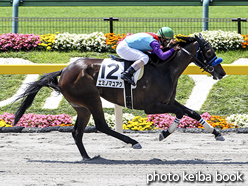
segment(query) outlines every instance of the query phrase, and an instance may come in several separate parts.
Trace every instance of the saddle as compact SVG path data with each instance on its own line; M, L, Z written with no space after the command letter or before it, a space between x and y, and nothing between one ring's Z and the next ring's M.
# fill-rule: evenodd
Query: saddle
M132 65L135 61L126 60L113 55L110 55L111 59L112 59L119 62L124 62L124 71ZM144 73L144 67L141 68L138 78L136 79L139 80L142 78L142 77Z
M113 55L110 55L111 58L116 61L122 62L131 63L131 64L135 62L133 61L131 61L123 59Z

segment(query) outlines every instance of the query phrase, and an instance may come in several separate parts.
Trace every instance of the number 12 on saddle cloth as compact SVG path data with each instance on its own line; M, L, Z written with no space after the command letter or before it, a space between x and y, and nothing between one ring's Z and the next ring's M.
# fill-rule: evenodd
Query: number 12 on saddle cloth
M121 88L124 89L124 82L121 78L121 74L124 70L124 62L120 62L112 59L110 58L108 58L103 61L100 69L97 81L96 86L101 87L117 88ZM144 68L140 68L134 75L134 79L135 83L142 77L144 72ZM132 89L135 89L136 87L137 86L132 86Z

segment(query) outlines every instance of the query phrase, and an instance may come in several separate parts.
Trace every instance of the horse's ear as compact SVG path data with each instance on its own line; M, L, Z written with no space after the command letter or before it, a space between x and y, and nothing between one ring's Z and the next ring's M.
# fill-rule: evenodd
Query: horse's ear
M199 43L200 39L197 35L196 36L195 34L195 38Z
M203 38L200 32L199 37L196 35L195 36L196 41L200 44L200 47L203 43L201 38Z

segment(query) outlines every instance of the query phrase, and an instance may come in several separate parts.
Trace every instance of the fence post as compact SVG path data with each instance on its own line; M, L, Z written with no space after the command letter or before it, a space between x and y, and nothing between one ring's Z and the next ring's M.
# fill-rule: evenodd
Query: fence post
M122 107L120 106L115 104L115 131L122 133L123 133L123 127L122 112Z
M208 26L209 12L209 4L210 0L204 0L202 1L203 3L203 29L202 27L203 31L204 31L208 30Z
M110 33L113 33L113 21L119 21L119 18L115 18L112 17L108 18L104 18L104 21L110 21Z
M12 14L12 33L18 33L18 15L19 3L24 2L21 0L13 0L12 11L13 11Z
M245 18L233 18L232 21L237 21L238 23L238 33L241 34L241 22L245 22L248 20Z

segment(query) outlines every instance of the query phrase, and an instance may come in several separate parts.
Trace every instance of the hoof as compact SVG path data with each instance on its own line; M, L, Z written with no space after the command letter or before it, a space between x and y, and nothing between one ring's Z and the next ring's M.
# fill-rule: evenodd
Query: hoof
M90 157L86 157L88 158L83 158L82 161L85 162L92 160Z
M225 141L225 138L224 137L220 135L220 136L215 137L216 140L219 141Z
M131 147L134 149L142 149L142 146L138 143L135 144Z
M162 132L159 134L159 141L162 141L164 138L165 140L165 138Z
M100 158L100 155L96 155L98 156L94 156L93 158L87 157L82 159L84 160L81 161L85 162L89 161Z
M168 130L166 131L162 131L159 136L159 141L161 141L170 135L171 133L168 132Z

